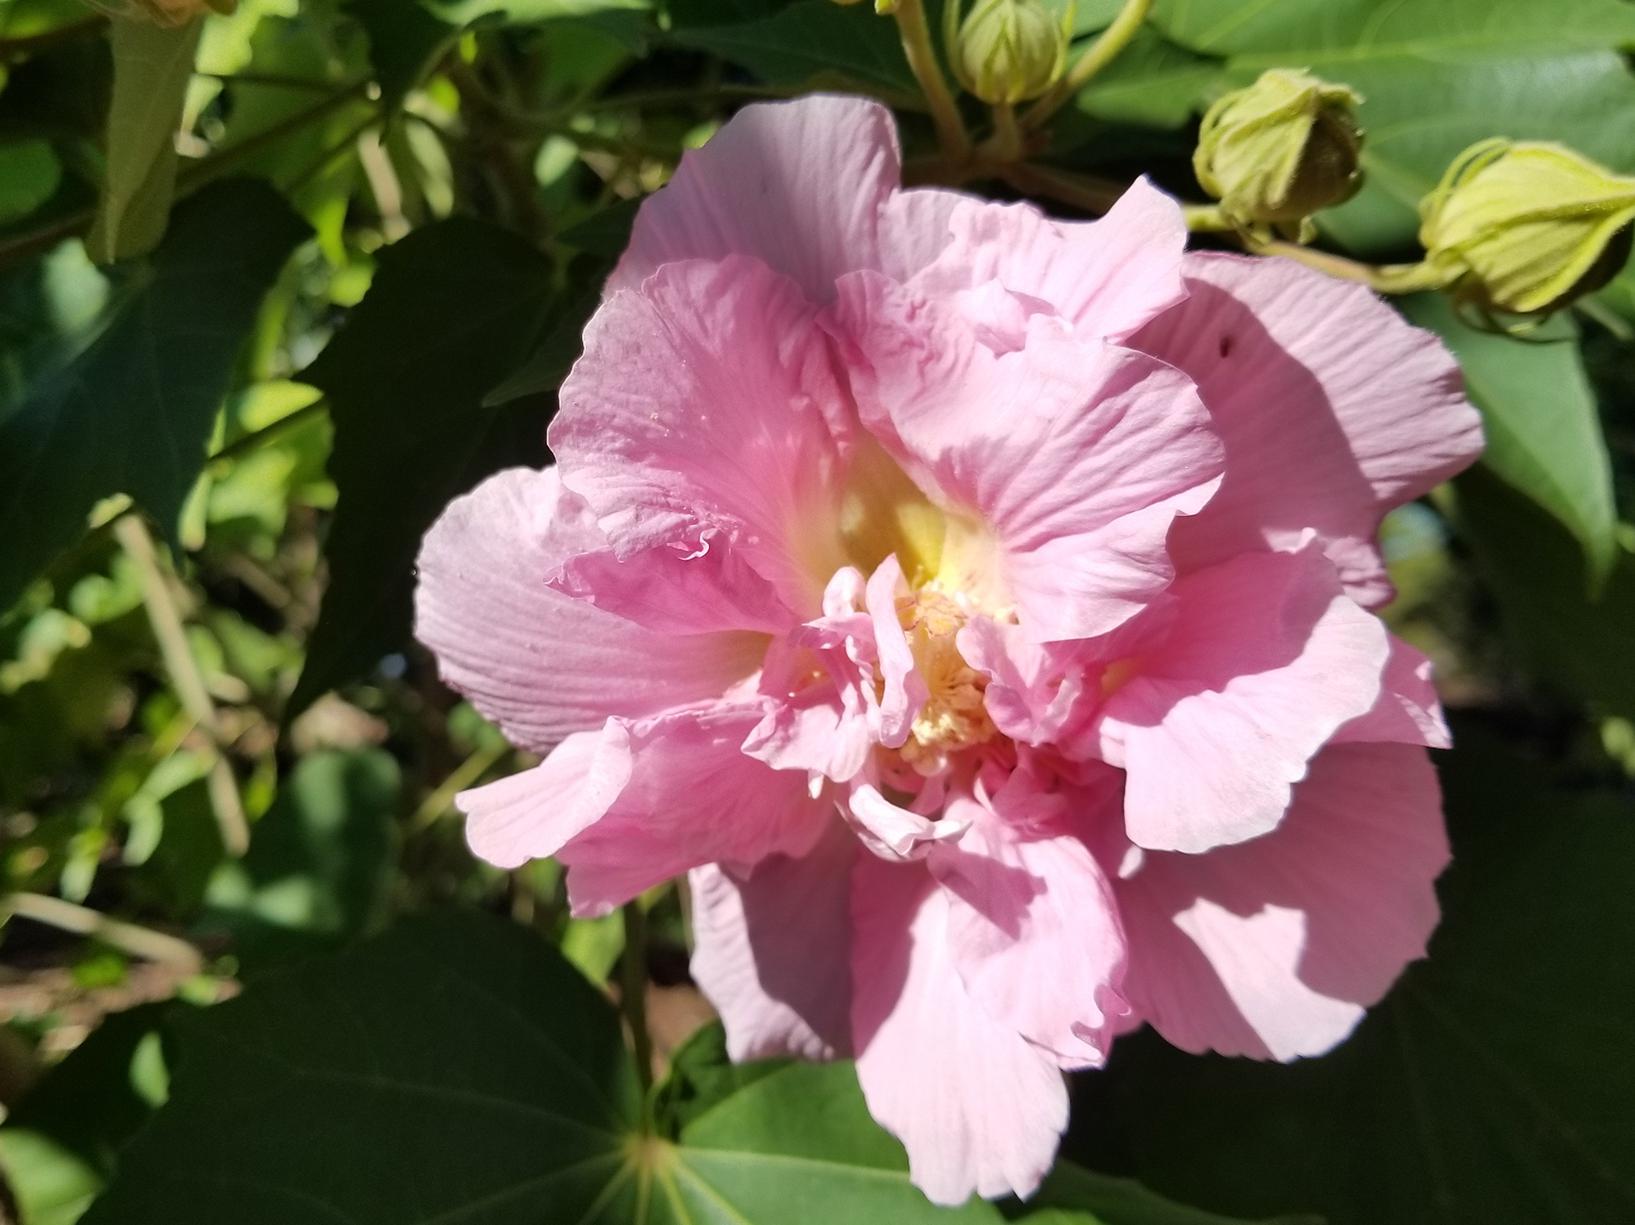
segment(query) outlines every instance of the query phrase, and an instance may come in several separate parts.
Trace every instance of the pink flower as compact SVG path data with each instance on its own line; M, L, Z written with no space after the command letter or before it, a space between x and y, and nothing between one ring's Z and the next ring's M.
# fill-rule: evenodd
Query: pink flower
M1068 1108L1061 1070L1100 1065L1115 1034L1147 1021L1180 1047L1286 1060L1332 1047L1422 950L1438 915L1432 884L1448 857L1427 747L1447 742L1426 662L1368 612L1391 595L1374 539L1381 516L1467 465L1481 448L1480 430L1447 352L1367 293L1286 262L1186 253L1178 207L1142 181L1097 223L1071 223L942 190L903 190L889 112L861 100L817 98L745 108L643 208L548 434L557 468L502 472L453 504L428 535L420 561L418 631L451 683L544 763L459 797L475 852L502 867L559 855L577 912L600 914L679 872L692 872L697 980L722 1012L734 1057L853 1055L871 1111L906 1144L916 1182L938 1202L1033 1191L1050 1165Z

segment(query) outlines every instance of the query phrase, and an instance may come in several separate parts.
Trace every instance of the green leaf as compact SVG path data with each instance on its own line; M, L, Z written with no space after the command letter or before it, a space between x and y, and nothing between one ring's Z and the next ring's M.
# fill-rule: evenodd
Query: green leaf
M367 30L376 76L389 107L397 107L408 92L416 86L464 28L474 24L537 25L567 21L582 22L614 37L632 52L641 49L650 23L651 0L348 0L344 8Z
M1143 27L1125 50L1077 95L1074 105L1085 114L1100 120L1172 130L1186 125L1200 105L1222 86L1227 76L1220 60L1196 54L1159 36L1149 27Z
M1616 525L1610 462L1593 392L1587 380L1577 342L1578 330L1568 315L1559 316L1520 339L1478 330L1461 321L1446 296L1425 294L1400 303L1409 320L1440 333L1459 360L1470 397L1482 412L1487 441L1482 460L1491 470L1547 510L1577 538L1588 560L1592 580L1603 581L1614 562Z
M1620 546L1611 574L1592 596L1587 569L1580 554L1557 523L1488 474L1475 470L1460 477L1456 485L1458 530L1474 551L1477 572L1495 599L1507 639L1519 660L1540 679L1609 713L1635 718L1635 653L1630 650L1630 626L1635 624L1635 554Z
M1153 18L1166 37L1200 54L1223 56L1234 82L1248 81L1270 66L1295 66L1352 86L1363 95L1365 188L1353 201L1320 217L1325 232L1359 253L1380 254L1410 246L1417 230L1416 202L1432 187L1454 155L1478 139L1498 134L1518 139L1559 139L1619 169L1635 168L1635 84L1616 50L1635 42L1635 9L1620 0L1565 0L1547 5L1531 0L1439 0L1435 3L1402 3L1398 0L1290 0L1272 4L1240 0L1166 0Z
M385 752L373 750L320 752L304 757L279 790L275 805L255 824L248 854L218 867L205 893L205 911L195 928L202 938L226 934L242 968L254 972L281 961L334 949L364 933L381 918L393 864L393 818L399 802L400 783L397 762Z
M881 20L867 4L841 6L829 0L804 0L750 20L724 24L678 24L669 37L679 45L709 52L744 68L769 84L816 88L847 86L862 87L907 100L917 97L917 86L909 69L893 21Z
M1283 1066L1185 1056L1149 1035L1121 1041L1094 1097L1077 1103L1081 1115L1093 1118L1147 1184L1189 1200L1241 1214L1299 1209L1321 1212L1332 1225L1472 1225L1623 1225L1635 1212L1635 1041L1627 1019L1635 1013L1635 894L1628 882L1635 832L1625 796L1554 788L1509 747L1465 726L1443 772L1455 856L1439 887L1444 917L1428 951L1345 1045L1327 1056Z
M552 302L550 265L527 241L495 226L468 220L452 220L425 227L383 250L370 290L338 334L301 378L327 393L336 437L329 467L338 491L338 507L326 548L331 580L289 711L290 718L329 688L366 673L407 636L414 561L421 537L450 499L502 465L543 461L544 414L532 399L504 409L483 403L485 396L519 365L540 333Z
M306 230L275 192L259 183L225 182L201 192L179 208L165 244L147 261L122 271L125 284L76 355L59 368L36 379L14 411L0 423L0 551L0 608L10 607L29 579L82 532L86 516L98 499L125 492L170 530L203 463L208 435L239 351L251 329L263 295Z
M0 225L26 216L51 198L61 179L61 167L49 144L38 139L0 146Z
M112 24L114 83L108 123L106 174L98 216L86 244L96 262L107 263L143 255L157 246L166 229L178 162L174 145L203 23L197 19L182 27L167 27L134 18L116 18Z
M106 1017L93 1033L31 1090L0 1126L0 1175L16 1194L23 1225L73 1225L113 1173L117 1151L150 1116L165 1096L166 1078L159 1028L173 1005L145 1005Z
M261 978L235 1000L182 1019L169 1102L121 1154L117 1178L84 1220L88 1225L287 1225L294 1220L362 1225L534 1225L540 1221L610 1225L829 1225L840 1220L899 1225L971 1222L1000 1225L1001 1208L975 1199L956 1211L934 1207L910 1184L902 1149L869 1118L850 1064L792 1065L725 1072L731 1086L669 1135L643 1133L641 1092L612 1006L533 931L473 914L415 918L367 944ZM1230 1225L1180 1208L1167 1217L1121 1181L1086 1176L1065 1181L1047 1218L1058 1225ZM682 1061L706 1065L719 1050L705 1044ZM1092 1215L1102 1198L1120 1211Z

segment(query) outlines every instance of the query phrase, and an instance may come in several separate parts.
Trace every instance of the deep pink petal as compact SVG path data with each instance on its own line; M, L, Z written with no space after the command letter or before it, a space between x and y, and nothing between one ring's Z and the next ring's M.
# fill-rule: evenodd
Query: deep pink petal
M581 500L561 489L556 470L514 469L499 473L450 504L425 537L417 564L415 635L437 655L440 675L521 746L541 753L572 732L599 727L608 716L642 717L667 708L716 697L757 669L767 639L755 633L699 634L679 642L547 588L549 577L578 553L606 546Z
M1288 819L1272 833L1250 842L1197 855L1147 853L1135 874L1115 885L1132 949L1125 991L1136 1007L1169 1041L1186 1050L1286 1060L1327 1050L1348 1035L1368 1007L1380 999L1408 963L1421 956L1439 915L1433 882L1449 860L1437 782L1423 748L1358 743L1326 749L1297 788Z
M1049 218L1031 204L1001 204L971 199L950 211L946 222L953 236L934 261L909 282L928 296L954 295L993 282L1012 294L1043 302L1085 336L1122 340L1183 299L1182 264L1187 232L1178 204L1141 178L1126 191L1101 220L1070 223Z
M800 858L769 856L743 875L710 864L690 874L694 947L691 964L693 978L722 1016L730 1058L744 1060L791 1056L823 1060L850 1053L850 874L858 849L854 837L837 819L810 853Z
M899 182L900 160L892 113L878 103L853 97L815 96L785 102L752 104L743 108L700 149L686 153L671 181L641 205L628 247L608 285L608 293L634 288L664 263L695 258L718 259L734 254L751 255L793 279L814 302L830 299L836 278L851 270L879 267L877 232L880 211Z
M1007 824L1003 790L988 813L972 800L949 806L949 817L967 808L978 810L960 841L935 847L926 862L947 894L949 939L955 967L971 999L994 1019L1054 1055L1065 1068L1096 1066L1106 1060L1113 1022L1128 1010L1118 992L1124 974L1125 944L1110 884L1086 846L1070 833L1029 830Z
M1100 722L1104 756L1127 770L1126 827L1132 841L1149 849L1195 852L1256 837L1277 826L1288 806L1291 786L1305 776L1308 762L1342 725L1374 707L1390 647L1383 625L1344 594L1332 564L1313 546L1300 553L1252 553L1179 579L1173 588L1174 620L1148 653L1122 665L1135 671L1108 699Z
M877 274L844 277L833 318L862 420L898 456L918 483L935 492L951 512L992 530L1000 556L977 559L984 566L998 565L1028 635L1043 641L1091 636L1108 631L1137 613L1169 583L1172 573L1164 540L1176 516L1195 512L1208 500L1219 479L1222 453L1188 379L1145 355L1072 336L1058 319L1033 318L1024 348L1000 354L986 347L955 310L903 289Z
M1473 462L1482 448L1481 420L1464 398L1458 366L1435 335L1412 327L1365 287L1340 281L1285 260L1196 253L1186 263L1189 297L1130 342L1184 370L1195 380L1227 448L1227 477L1206 512L1179 526L1171 540L1181 565L1194 568L1258 547L1291 548L1307 529L1317 529L1357 597L1372 605L1390 598L1391 590L1374 542L1385 511L1418 496Z
M803 773L776 770L742 753L740 745L761 716L757 705L721 705L713 708L675 713L631 724L610 723L602 735L630 755L629 780L603 815L562 847L557 855L568 868L569 896L576 914L603 914L654 885L709 862L748 866L771 854L803 855L822 833L833 810L833 799L811 793Z
M694 552L706 545L712 530L724 535L735 556L770 581L787 603L804 614L816 611L827 572L813 575L796 542L831 509L839 453L834 437L844 405L822 332L795 284L753 260L734 256L722 261L666 264L636 291L614 294L587 327L585 353L561 388L561 409L547 432L566 484L590 504L618 557L656 546Z
M894 866L863 855L853 873L853 982L852 1029L860 1084L873 1116L906 1145L913 1181L936 1203L953 1205L972 1195L1031 1194L1049 1169L1068 1114L1065 1087L1053 1059L976 1005L960 982L949 945L947 896L919 866Z

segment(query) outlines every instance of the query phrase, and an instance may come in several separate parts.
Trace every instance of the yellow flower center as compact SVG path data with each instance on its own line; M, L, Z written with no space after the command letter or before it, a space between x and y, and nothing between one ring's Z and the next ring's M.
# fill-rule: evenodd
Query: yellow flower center
M900 750L901 758L919 773L929 775L939 772L946 764L949 755L991 739L998 733L984 706L985 676L970 667L957 648L956 634L967 618L964 610L951 598L933 589L922 589L914 596L899 602L899 619L905 631L919 673L928 688L928 697L911 727L909 739Z

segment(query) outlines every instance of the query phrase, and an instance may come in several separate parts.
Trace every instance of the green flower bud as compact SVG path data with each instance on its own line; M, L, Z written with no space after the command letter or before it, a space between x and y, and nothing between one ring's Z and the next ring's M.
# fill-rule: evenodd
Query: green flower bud
M1013 105L1042 95L1059 80L1065 68L1069 36L1064 22L1039 0L979 0L958 29L951 54L955 74L967 90L989 104Z
M1243 229L1275 227L1301 233L1306 217L1351 198L1361 184L1359 157L1363 134L1355 119L1361 97L1346 86L1328 83L1299 70L1274 69L1264 72L1254 84L1221 97L1206 111L1193 161L1196 177L1205 190L1220 201L1226 220Z
M1459 297L1482 306L1520 314L1547 313L1603 286L1615 276L1628 258L1635 215L1635 178L1616 175L1575 151L1554 143L1514 142L1496 137L1471 146L1452 163L1437 188L1421 202L1420 240L1427 252L1427 264L1450 283Z

